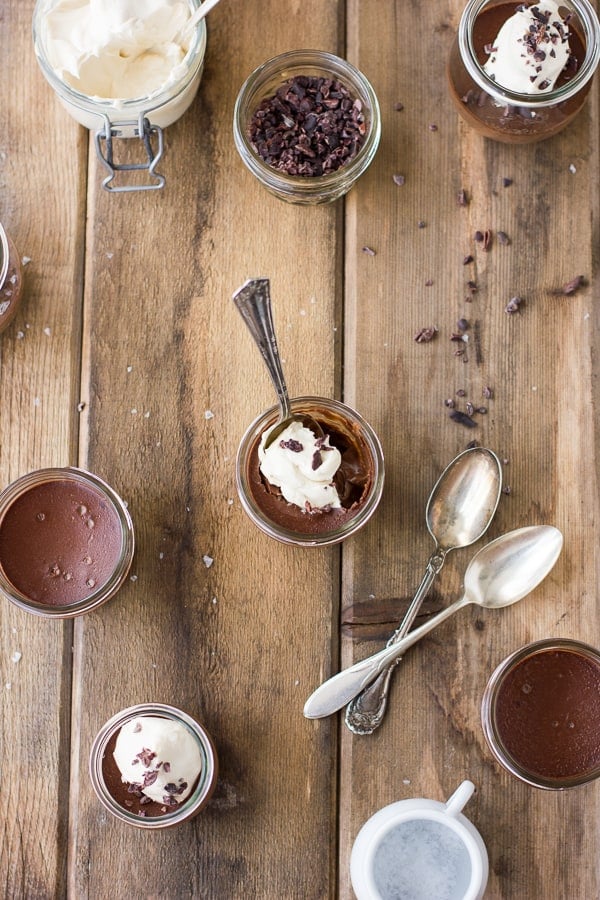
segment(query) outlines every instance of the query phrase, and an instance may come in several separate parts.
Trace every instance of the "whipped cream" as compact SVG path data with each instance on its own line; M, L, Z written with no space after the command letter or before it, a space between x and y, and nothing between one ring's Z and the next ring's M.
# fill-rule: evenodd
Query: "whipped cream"
M569 60L570 52L568 27L559 12L559 6L552 0L543 0L530 6L520 6L514 14L506 20L491 46L486 48L489 58L483 67L488 76L504 89L525 94L536 94L550 91Z
M111 99L132 99L149 95L180 79L183 70L181 66L189 48L189 39L180 33L191 16L191 8L187 0L56 0L47 11L44 20L44 41L49 62L60 78L71 87L87 96Z
M309 512L313 509L340 508L341 504L333 479L341 463L341 455L337 448L330 446L328 435L323 438L319 438L299 421L293 421L275 440L265 451L264 445L271 429L263 434L258 452L261 472L270 484L279 487L284 498L289 502Z
M174 807L188 797L202 769L202 760L196 739L185 726L171 719L152 716L141 716L126 723L120 730L113 753L115 761L121 773L123 782L138 785L141 792L153 801Z

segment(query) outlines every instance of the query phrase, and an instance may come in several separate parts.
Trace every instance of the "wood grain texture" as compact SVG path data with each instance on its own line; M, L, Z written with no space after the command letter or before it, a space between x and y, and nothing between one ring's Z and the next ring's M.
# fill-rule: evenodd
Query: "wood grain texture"
M210 14L208 52L199 94L186 116L165 131L164 192L111 196L102 191L92 139L61 108L38 70L29 36L33 1L6 0L0 11L0 42L4 71L0 95L0 218L28 263L23 310L0 339L0 474L2 486L35 467L78 463L108 480L129 504L138 541L131 576L111 603L71 624L50 623L0 605L1 766L5 803L0 850L0 892L11 898L140 897L291 900L352 900L348 863L353 840L364 821L382 805L406 797L446 798L465 777L478 787L465 812L483 834L490 855L490 900L587 900L600 895L600 784L558 794L530 789L499 771L484 743L478 714L488 674L507 653L538 636L570 636L600 644L598 603L598 383L599 91L595 84L587 106L568 132L538 146L513 148L481 140L459 122L447 99L444 64L461 12L461 1L286 3L222 3ZM553 523L563 530L566 545L556 568L534 595L508 611L463 610L408 653L394 677L387 719L372 737L354 737L337 718L308 722L301 714L306 696L330 673L380 647L407 607L434 546L425 524L426 497L442 469L473 437L503 458L506 487L489 538L525 524ZM380 435L387 462L382 505L364 530L337 549L303 550L274 543L249 523L236 496L234 455L249 422L276 399L264 366L230 298L253 275L270 277L275 320L290 393L338 396L357 408ZM253 67L275 54L303 46L345 53L370 79L380 99L384 134L374 163L344 202L313 209L289 206L268 195L244 168L233 146L231 123L236 92ZM204 722L216 742L221 773L212 803L193 822L160 834L144 834L114 821L97 802L88 777L89 748L101 724L123 707L152 700L181 706ZM471 548L451 554L420 614L426 618L458 596ZM445 399L487 407L471 432L449 420ZM470 320L465 357L450 338L461 316ZM570 297L556 292L577 274L586 284ZM415 332L432 325L439 330L431 343L415 343ZM493 232L487 253L473 238L477 230ZM518 314L507 315L505 306L515 294L524 298ZM420 26L407 32L407 14ZM463 188L469 205L456 203Z

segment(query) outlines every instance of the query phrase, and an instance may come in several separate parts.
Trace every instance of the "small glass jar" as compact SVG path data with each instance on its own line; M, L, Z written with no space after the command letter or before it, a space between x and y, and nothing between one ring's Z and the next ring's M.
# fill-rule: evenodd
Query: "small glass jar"
M197 815L208 804L216 785L218 770L218 759L213 741L202 725L185 712L172 706L159 703L148 703L133 706L122 710L105 723L96 736L91 749L89 767L91 782L98 799L109 812L122 822L147 830L159 830L177 825ZM201 771L195 787L185 800L162 815L144 817L132 812L118 802L110 792L105 775L105 759L111 739L127 722L144 716L152 716L170 720L187 729L196 741L201 761Z
M113 597L127 576L134 553L133 523L125 504L113 489L96 475L74 467L38 469L21 477L6 487L0 494L0 592L21 609L43 617L60 619L71 618L97 608Z
M489 679L482 701L482 726L488 744L497 761L510 773L529 785L550 790L560 790L588 783L600 776L600 651L577 640L549 638L531 643L517 650L500 663Z
M33 38L35 54L43 74L63 105L75 120L94 133L97 157L108 172L102 183L104 189L114 192L159 189L165 185L165 178L155 170L164 150L163 129L180 118L194 101L202 75L207 39L206 24L203 18L195 27L187 54L168 82L144 96L114 99L85 95L64 81L50 63L44 22L46 14L56 5L56 0L37 0L33 16ZM121 138L138 138L143 146L143 161L138 163L119 163L115 161L115 141ZM112 184L117 173L147 172L147 183L130 183ZM188 0L192 15L202 0ZM124 179L136 177L125 175Z
M0 333L4 331L12 322L18 310L23 295L23 275L21 261L14 243L0 223Z
M362 73L347 61L327 52L315 50L298 50L284 53L265 62L250 74L239 91L234 108L233 130L235 145L245 165L266 189L278 197L291 203L309 205L333 201L346 194L371 163L379 145L381 130L381 120L378 99L370 83ZM274 95L280 86L296 76L320 77L337 80L361 103L366 122L365 139L355 157L330 174L310 176L293 176L280 171L263 160L251 144L249 134L251 120L262 101Z
M575 48L582 59L578 59L578 68L564 84L559 78L553 89L536 94L520 93L506 89L487 74L483 67L488 55L484 47L492 45L499 31L499 24L515 12L516 7L512 0L468 0L460 20L456 39L451 48L447 69L450 93L458 112L467 123L485 137L507 143L531 143L552 137L566 127L580 111L589 93L592 78L600 60L600 26L596 12L587 0L564 0L560 9L570 15L568 26L571 33L571 52Z
M384 456L379 440L370 425L355 411L339 401L317 397L299 397L291 400L291 412L296 415L304 413L315 419L330 436L332 445L343 442L352 446L361 466L368 471L368 482L363 496L355 509L350 509L344 518L336 518L334 513L308 513L278 497L274 501L274 512L270 515L265 505L272 507L272 496L264 488L258 468L258 447L262 434L276 422L280 411L278 406L271 407L254 420L241 439L236 462L237 487L242 506L255 525L266 534L284 543L302 546L321 547L338 543L354 534L366 524L376 510L382 495L384 480ZM325 525L328 515L333 516L331 529Z

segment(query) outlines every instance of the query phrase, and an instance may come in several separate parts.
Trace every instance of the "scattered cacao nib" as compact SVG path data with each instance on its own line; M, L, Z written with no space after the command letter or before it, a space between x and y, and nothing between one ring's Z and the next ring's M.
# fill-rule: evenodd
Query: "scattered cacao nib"
M395 110L397 111L401 111L405 108L404 107L403 103L399 102L397 102L394 107Z
M505 307L505 311L509 314L513 314L519 312L519 306L523 303L523 299L518 296L514 296Z
M475 242L479 243L483 242L484 238L483 232L479 230L477 230L474 234L474 238Z
M475 440L471 440L473 441L468 442L466 446L466 449L473 449L479 446L479 442Z
M472 294L476 293L478 291L478 287L475 281L471 280L467 281L467 286L469 290Z
M145 796L143 796L139 801L140 805L146 805L152 802L152 801L151 797Z
M164 785L164 789L167 794L176 794L178 791L177 785L174 783L168 783Z
M473 256L471 254L467 254L463 259L463 265L466 265L471 264L474 260Z
M321 453L319 450L315 450L314 454L313 454L311 466L313 471L315 471L322 465L323 461Z
M502 493L509 495L511 494L511 487L507 485L506 485L502 487Z
M133 732L134 733L139 733L142 729L142 724L139 722L138 721L134 727Z
M480 414L484 415L487 414L488 410L487 407L483 406L481 406L477 408L477 412Z
M425 282L425 286L432 286L434 282L433 283L433 279L427 279Z
M502 245L507 245L511 242L507 234L503 231L498 231L496 235L499 243Z
M469 323L467 319L465 318L460 318L457 322L457 327L459 331L467 331L469 327Z
M467 342L468 340L468 336L467 336L463 333L451 333L450 340L454 342Z
M452 421L469 428L477 427L477 423L466 413L455 409L450 412L449 417Z
M486 229L483 234L482 250L487 252L490 248L492 241L492 233L490 229Z
M419 220L417 224L417 227L420 229L424 229L426 226L426 222L423 220Z
M140 809L138 812L138 816L141 817L146 817L146 811Z
M355 157L364 143L367 130L367 124L361 101L353 96L345 85L336 79L305 75L297 75L282 84L273 95L263 100L252 116L248 131L248 139L259 157L270 166L289 175L312 177L333 173Z
M470 401L467 401L465 405L465 410L467 414L468 415L472 417L475 410L475 409L473 405Z
M170 772L171 768L170 763L166 761L163 764L163 768L164 772L168 774Z
M158 771L146 771L143 776L143 789L153 784L157 779L158 775Z
M485 385L482 391L482 396L486 399L492 399L494 395L492 387Z
M576 292L580 287L585 286L585 279L583 275L579 275L574 278L568 282L564 284L562 288L561 293L565 295L570 295Z
M502 180L502 186L506 188L512 185L513 181L514 180L508 177L503 177Z
M291 439L286 441L282 440L278 443L281 448L290 450L291 452L298 453L302 452L304 448L301 442L294 439Z
M141 789L142 785L138 783L133 782L128 784L127 791L129 793L131 793L138 797L142 795Z
M437 328L433 326L421 328L415 335L413 339L417 342L430 342L435 336L437 332Z
M154 752L147 748L143 748L141 752L136 756L142 763L145 768L149 768L149 767L156 756Z
M435 132L438 130L438 126L436 124L432 123L430 124L429 125L429 129L431 132Z
M395 174L392 176L393 180L396 185L401 186L405 184L405 176L401 174Z
M370 247L369 246L365 246L362 248L362 252L370 256L374 256L376 255L376 251Z
M466 395L466 391L463 389L457 389L456 391L456 395L460 397L465 397Z
M456 404L453 398L447 398L444 402L444 404L447 408L454 409Z
M457 200L458 205L462 207L466 207L469 203L469 199L466 191L463 187L458 191Z

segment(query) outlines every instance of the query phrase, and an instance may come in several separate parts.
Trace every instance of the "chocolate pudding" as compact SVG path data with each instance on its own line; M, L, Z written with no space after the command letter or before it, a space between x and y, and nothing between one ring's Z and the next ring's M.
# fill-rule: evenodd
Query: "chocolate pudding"
M123 553L123 530L120 517L112 502L97 489L82 481L65 478L37 483L18 495L7 508L0 523L0 566L5 577L15 589L31 601L51 606L64 606L80 602L100 590L112 576L121 561Z
M501 675L495 688L492 713L496 739L503 754L534 781L538 780L557 787L581 782L600 774L600 656L593 650L575 642L562 641L543 647L533 647L530 653L518 659Z
M562 31L568 27L568 55L566 64L549 90L543 81L541 90L533 87L531 91L520 91L502 84L495 74L490 76L493 83L486 86L492 92L494 79L498 85L498 93L495 98L485 88L485 75L479 74L477 82L468 71L457 39L452 46L447 69L451 97L463 119L483 136L496 140L513 143L528 143L551 137L563 129L578 113L586 100L591 84L589 79L569 97L558 102L553 101L553 95L568 85L579 71L586 56L585 32L579 19L561 7L569 26L563 26L562 19L557 26ZM520 8L513 2L488 3L475 18L472 29L471 46L480 67L489 66L495 50L494 44L502 27ZM547 44L531 45L532 57L536 60L557 52L549 39ZM518 105L519 96L525 102L532 102L531 106ZM526 9L539 9L535 4L523 4ZM529 80L533 83L535 76L535 65ZM504 91L513 103L501 98ZM527 37L520 39L524 47L527 43ZM543 34L547 26L542 24L540 30ZM475 60L471 56L470 64L475 66ZM537 34L535 40L543 40Z
M165 800L161 802L152 799L143 793L143 784L139 782L124 782L121 773L114 756L115 747L119 733L118 729L111 736L102 757L102 773L106 789L116 802L128 812L143 817L160 817L172 812L179 804L174 794L165 793ZM190 795L195 790L200 778L200 773L191 786ZM169 761L156 760L164 764ZM176 788L175 782L172 787Z
M339 451L341 458L340 466L332 479L341 505L337 507L301 507L285 499L279 486L270 483L260 471L258 451L261 435L256 438L248 454L247 482L255 502L267 518L279 526L292 531L307 534L322 534L338 528L356 516L366 501L373 483L374 461L358 425L330 411L321 415L311 412L329 439L330 445Z

